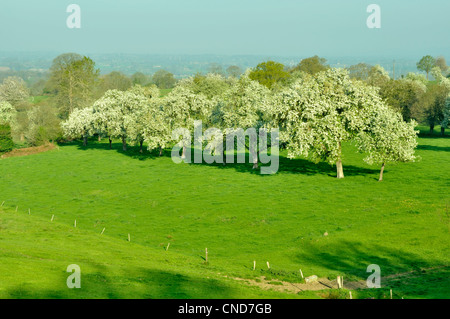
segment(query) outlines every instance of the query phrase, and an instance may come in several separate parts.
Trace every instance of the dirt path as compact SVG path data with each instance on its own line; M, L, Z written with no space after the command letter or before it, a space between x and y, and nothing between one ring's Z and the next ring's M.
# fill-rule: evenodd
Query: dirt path
M52 150L58 147L54 144L52 143L48 143L43 145L35 147L23 148L19 149L15 149L10 152L3 154L0 158L6 158L13 157L26 156L40 153Z
M329 280L325 278L320 278L316 281L308 283L292 283L275 279L267 280L263 275L257 279L249 279L230 277L229 278L246 283L251 286L255 286L265 290L271 290L296 294L302 291L317 291L329 289L338 289L337 280ZM344 279L343 288L350 290L367 289L367 285L366 280L352 281L345 281L345 277ZM381 277L381 282L386 282L386 280L392 279L404 276L411 276L415 271L410 271L408 272ZM448 267L446 266L440 266L436 267L425 269L427 271Z
M264 276L262 276L257 279L259 280L238 278L232 277L231 279L244 282L249 285L258 287L265 290L276 290L274 291L293 293L295 294L302 291L317 291L329 289L337 289L338 287L336 279L331 281L325 278L319 278L317 281L308 283L292 283L274 279L272 280L266 280ZM361 281L351 282L344 282L344 288L350 290L363 289L367 288L366 281L362 280Z

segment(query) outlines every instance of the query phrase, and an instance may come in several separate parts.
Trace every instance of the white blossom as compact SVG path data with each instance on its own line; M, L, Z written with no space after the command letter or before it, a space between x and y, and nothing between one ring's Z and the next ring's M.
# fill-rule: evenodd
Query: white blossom
M13 124L11 123L15 121L15 119L17 113L15 108L8 102L4 101L0 101L0 125L7 124Z

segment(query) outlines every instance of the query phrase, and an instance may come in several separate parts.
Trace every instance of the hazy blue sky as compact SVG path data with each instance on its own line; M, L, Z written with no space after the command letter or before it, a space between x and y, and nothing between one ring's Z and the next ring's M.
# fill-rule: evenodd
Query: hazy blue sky
M370 1L360 0L148 0L16 0L12 1L0 0L0 51L46 51L90 53L159 53L182 54L255 54L277 55L368 56L421 56L426 54L450 56L450 0L374 0ZM68 29L66 25L66 7L72 3L80 5L82 13L82 29ZM366 9L370 3L380 4L382 29L367 29L366 22L368 15Z

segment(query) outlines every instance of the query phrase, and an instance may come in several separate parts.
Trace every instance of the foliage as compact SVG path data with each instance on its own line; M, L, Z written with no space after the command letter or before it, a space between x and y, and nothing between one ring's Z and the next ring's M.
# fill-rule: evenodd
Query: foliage
M61 137L62 133L60 120L58 116L58 110L50 105L43 105L41 106L35 106L29 111L27 113L28 122L26 131L24 133L26 141L32 146L36 146L44 144L48 142L57 140Z
M321 58L316 55L312 57L306 58L300 61L300 63L295 67L290 70L292 72L299 71L307 73L313 75L319 72L321 72L326 70L330 67L326 64L327 60L325 58Z
M156 85L161 89L169 89L174 87L176 83L176 79L175 79L173 74L165 70L159 70L153 74L152 78L152 82Z
M348 68L350 78L366 81L369 77L370 70L372 69L372 66L365 63L358 63L360 64L353 65Z
M427 81L428 79L429 72L433 69L432 68L436 66L436 59L433 57L429 55L425 55L427 56L422 57L420 61L416 64L418 70L426 72L427 77Z
M152 150L158 148L161 150L167 147L172 139L172 133L170 125L165 113L164 108L164 100L159 98L155 98L150 101L142 117L143 124L142 125L143 129L142 134L144 140L147 145L148 150Z
M280 139L287 143L288 155L292 158L296 156L308 156L317 162L323 160L332 164L337 163L338 177L340 177L340 168L342 157L342 143L353 139L359 134L367 130L370 124L369 115L387 107L378 95L378 90L361 82L350 80L347 71L340 69L331 69L325 72L320 72L314 77L306 77L296 82L289 88L281 92L278 97L278 101L272 111L274 119L281 126ZM395 117L391 120L398 122L402 120ZM371 125L379 124L383 124L376 122Z
M15 120L16 114L17 113L14 107L8 102L4 101L0 101L0 125L9 124L10 124Z
M190 88L183 86L176 86L164 99L164 111L170 127L173 129L180 128L185 128L192 129L195 120L207 121L212 110L213 102L206 97L203 93L195 94Z
M449 70L449 66L447 65L445 57L441 56L440 56L436 58L436 66L444 73L448 71Z
M0 123L0 154L5 153L11 151L14 147L14 143L12 139L11 132L11 128L9 124L4 124Z
M431 72L437 83L438 84L442 86L447 90L450 92L450 79L447 78L443 76L441 71L438 67L434 67L431 71Z
M377 87L383 87L390 79L388 72L381 66L379 65L374 65L370 70L368 76L367 83L370 85Z
M63 131L65 136L69 138L75 138L86 137L95 134L94 125L94 119L93 112L92 108L88 107L83 109L77 109L72 112L67 120L61 124Z
M290 74L284 70L284 65L280 63L272 61L266 61L268 62L263 62L257 65L248 75L249 79L256 81L270 89L275 87L279 85L283 85L290 78Z
M98 132L111 138L122 138L123 150L126 151L126 138L138 139L142 133L142 129L138 132L133 128L132 132L130 129L136 119L146 106L149 98L153 95L159 95L159 92L153 88L143 88L139 86L126 91L112 90L107 91L104 96L94 103L94 129Z
M367 155L364 160L369 164L382 164L390 162L403 162L414 161L416 158L415 153L415 149L417 145L417 135L418 131L414 131L417 124L414 120L408 123L404 122L401 114L393 110L387 106L382 104L375 108L370 108L368 116L368 123L365 129L358 133L356 139L359 150Z
M206 76L199 74L194 75L196 76L181 80L177 85L185 87L189 89L195 94L202 94L210 99L221 96L224 92L230 88L232 84L236 82L236 78L231 78L227 79L220 75L216 74L207 74Z
M380 90L380 95L388 104L392 106L394 110L401 112L404 120L407 121L413 118L418 118L417 112L417 108L420 107L420 102L427 89L419 77L418 79L410 77L402 78L395 80L390 80L383 85Z
M0 86L0 102L3 101L9 102L10 104L15 105L29 98L29 90L26 85L22 78L15 76L11 76L4 79Z
M138 96L145 97L146 102L141 102L139 107L125 117L125 124L128 139L134 143L140 143L142 152L142 142L147 141L148 149L151 150L157 147L166 147L166 143L170 140L165 117L162 109L161 100L159 97L160 91L156 86L144 87L137 85L128 91L137 95Z
M216 119L215 123L219 124L219 127L234 129L239 128L245 129L250 128L255 128L257 129L263 126L267 119L264 118L271 104L271 93L264 85L252 79L250 75L244 75L228 90L224 94L219 104L221 117L221 124Z
M420 122L427 123L430 127L430 132L433 132L434 126L438 124L443 121L444 117L444 111L446 103L446 100L450 91L445 85L437 84L433 84L428 87L427 92L423 96L420 102L421 107L419 115Z
M424 75L422 74L410 72L405 76L405 79L422 83L425 87L428 83L428 81Z
M85 56L83 57L77 54L71 53L63 54L54 59L53 63L50 69L51 75L48 86L56 93L56 102L60 110L61 117L66 118L74 109L87 107L93 100L99 74L99 70L95 68L95 63L89 58Z
M209 67L209 72L210 74L221 75L223 76L224 75L224 71L221 65L217 63L211 63Z
M450 123L450 96L448 96L445 102L445 104L443 112L443 117L442 121L440 125L444 128L448 128Z
M121 72L115 71L113 71L101 77L100 82L100 87L102 95L106 91L110 90L114 90L113 89L121 91L125 91L132 87L133 84L131 79Z
M226 69L227 73L229 76L238 78L243 72L241 68L240 67L235 65L231 65Z
M131 79L133 85L138 85L145 86L149 84L151 80L148 76L141 72L137 72L133 74L130 79Z

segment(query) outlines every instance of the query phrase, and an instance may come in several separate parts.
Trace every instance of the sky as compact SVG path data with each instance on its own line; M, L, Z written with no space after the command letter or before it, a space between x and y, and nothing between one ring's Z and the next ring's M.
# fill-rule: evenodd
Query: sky
M450 0L444 0L292 0L68 0L16 0L12 1L0 0L0 52L50 52L108 53L177 54L263 55L286 56L309 55L332 56L403 56L444 55L450 59ZM78 4L81 9L81 29L69 29L65 23L69 15L65 9L71 4ZM366 11L369 4L378 4L381 9L381 29L369 29L365 23L369 15Z

